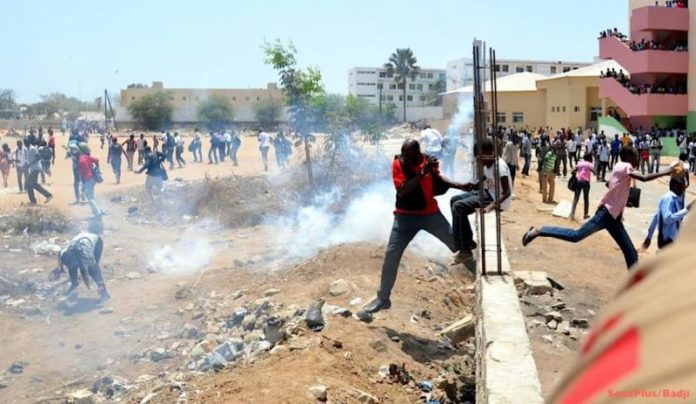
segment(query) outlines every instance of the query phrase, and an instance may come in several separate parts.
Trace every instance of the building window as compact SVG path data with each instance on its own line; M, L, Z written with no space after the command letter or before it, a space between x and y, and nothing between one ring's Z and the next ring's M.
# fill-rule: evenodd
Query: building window
M579 106L575 106L574 108L574 112L576 112L576 113L580 112L580 108Z
M524 116L522 112L513 112L512 115L512 122L515 123L523 123L524 121Z
M554 106L553 107L552 105L551 112L556 112L556 110Z
M602 115L602 108L600 107L591 107L590 110L590 121L597 121L599 116L600 118Z
M502 72L509 72L509 65L505 64L506 65L502 65Z
M173 102L174 101L174 97L169 97L169 100Z
M416 89L416 85L414 84L409 84L409 90L414 90Z
M387 98L388 101L393 101L393 99L394 99L392 95L388 95Z
M198 101L199 99L199 97L195 97L195 100ZM234 97L233 96L233 98L234 98Z
M256 97L257 101L260 101L260 97L256 96L258 97Z
M232 99L234 101L236 101L236 96L233 96Z
M515 72L518 73L520 73L524 71L524 68L522 66L518 66L515 68Z
M433 90L434 86L433 84L428 84L428 90Z
M132 102L133 101L137 98L133 96L131 98Z
M407 101L413 101L413 96L411 95L407 95Z
M562 108L562 112L566 113L564 112L566 112L566 108L564 105Z
M425 102L426 100L426 96L422 95L419 97L419 98L421 102Z
M568 67L563 67L563 73L570 71L570 68Z
M433 77L433 73L428 73L427 76L428 79L432 79Z
M399 97L399 101L403 101L403 96L400 95Z
M183 96L182 99L184 101L186 101L187 97L185 96Z
M384 72L380 72L379 75L380 78L382 78L386 77L386 73Z
M557 69L556 66L551 66L550 68L550 72L551 74L555 74L557 73Z
M422 79L424 79L428 76L424 73L422 73L418 76Z
M394 90L397 89L397 85L395 84L390 84L389 87L390 90Z
M500 70L501 66L497 64L495 66L495 72L500 72L501 70L501 68Z
M423 86L422 84L418 84L417 83L416 88L418 91L422 91L423 90Z
M382 95L381 98L382 101L385 101L386 100L386 96L384 95Z
M249 101L249 97L246 97L246 101Z
M498 112L497 115L497 122L500 123L505 123L506 121L506 113L504 112Z
M531 72L533 71L533 67L531 65L527 65L525 68L527 72Z

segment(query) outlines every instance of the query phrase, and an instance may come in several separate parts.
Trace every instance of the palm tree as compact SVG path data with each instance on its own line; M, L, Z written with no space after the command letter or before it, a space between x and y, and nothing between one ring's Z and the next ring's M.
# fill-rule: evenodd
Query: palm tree
M383 65L386 70L387 77L394 77L395 81L400 85L403 91L403 119L406 123L406 97L407 83L408 79L414 80L421 68L416 65L417 60L410 48L397 48L395 52L390 57L388 62Z

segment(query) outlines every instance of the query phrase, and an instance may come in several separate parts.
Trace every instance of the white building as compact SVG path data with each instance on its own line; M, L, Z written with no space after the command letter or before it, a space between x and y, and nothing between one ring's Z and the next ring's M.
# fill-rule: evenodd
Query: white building
M590 65L592 63L576 62L550 61L528 60L498 59L496 68L497 76L502 77L516 73L528 72L548 76L566 72ZM446 88L448 92L458 88L469 86L473 84L473 58L460 58L447 63L447 74ZM487 80L489 74L486 70L485 77Z
M365 67L355 67L350 69L348 73L349 93L362 98L375 105L379 104L381 86L382 105L392 103L399 107L403 105L403 91L392 77L388 77L385 68ZM419 107L429 105L444 88L446 77L446 71L442 69L421 69L415 80L407 80L406 107ZM442 81L442 87L438 89L438 81Z

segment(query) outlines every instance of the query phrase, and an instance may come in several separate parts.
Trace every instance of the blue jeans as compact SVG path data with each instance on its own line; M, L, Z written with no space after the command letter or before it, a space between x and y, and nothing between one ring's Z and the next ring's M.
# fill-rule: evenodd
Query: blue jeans
M529 174L531 159L531 154L524 154L524 164L521 174L522 172L522 175L528 176Z
M638 254L631 240L624 227L620 217L615 219L604 207L600 207L592 218L576 230L567 228L545 226L540 229L539 237L548 237L576 243L601 230L606 229L620 248L624 256L626 262L627 268L631 268L638 260Z
M94 216L101 216L102 212L98 206L95 199L95 189L96 183L94 178L84 181L85 193L86 197L91 209Z

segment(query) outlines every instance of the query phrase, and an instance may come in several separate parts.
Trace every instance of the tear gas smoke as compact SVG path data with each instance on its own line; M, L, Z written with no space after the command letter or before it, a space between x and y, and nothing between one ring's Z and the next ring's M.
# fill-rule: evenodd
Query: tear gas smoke
M205 268L210 262L215 252L214 248L206 236L212 229L221 227L209 221L204 221L186 229L173 247L168 245L164 245L155 251L149 263L150 270L162 273L176 275L188 275Z

